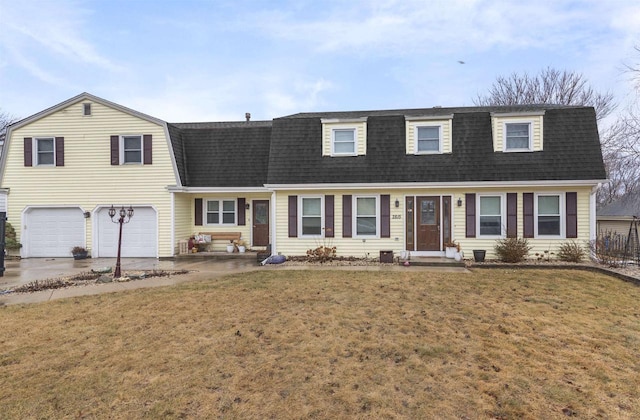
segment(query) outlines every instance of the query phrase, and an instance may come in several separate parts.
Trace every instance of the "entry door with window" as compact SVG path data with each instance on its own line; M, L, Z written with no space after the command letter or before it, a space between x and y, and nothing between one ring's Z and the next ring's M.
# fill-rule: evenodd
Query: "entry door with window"
M441 251L440 240L440 197L417 197L416 202L416 251Z
M253 200L253 246L267 246L269 243L269 200Z

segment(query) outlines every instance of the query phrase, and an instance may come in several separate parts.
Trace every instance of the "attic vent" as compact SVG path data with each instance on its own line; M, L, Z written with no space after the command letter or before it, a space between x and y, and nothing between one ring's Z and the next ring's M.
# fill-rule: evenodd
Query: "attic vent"
M247 122L250 121L251 115L251 113L247 113L249 112L245 113L245 117Z
M90 116L91 114L91 103L84 103L83 106L83 115L86 116Z

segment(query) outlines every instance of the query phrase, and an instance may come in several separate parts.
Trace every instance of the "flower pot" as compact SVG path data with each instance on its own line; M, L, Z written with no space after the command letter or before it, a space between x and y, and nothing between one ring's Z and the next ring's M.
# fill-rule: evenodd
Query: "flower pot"
M238 249L240 253L244 253L246 251L246 247L244 246L239 245L238 248Z
M455 261L460 262L462 259L462 254L459 252L455 252L454 257Z
M227 251L228 253L232 253L234 251L234 247L236 247L232 244L228 245L227 246Z
M478 262L483 262L485 259L486 254L486 250L473 250L474 258L475 261Z
M84 251L86 252L75 253L73 254L73 258L76 260L86 259L88 256L88 251Z
M455 247L445 247L445 257L447 258L451 258L451 259L455 258L455 253L457 252L457 248Z

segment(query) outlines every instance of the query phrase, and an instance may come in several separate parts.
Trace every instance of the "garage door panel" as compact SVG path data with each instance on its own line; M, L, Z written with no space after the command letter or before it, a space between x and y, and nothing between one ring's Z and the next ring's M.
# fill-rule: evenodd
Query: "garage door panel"
M75 246L85 246L85 220L81 208L38 208L27 211L25 215L26 235L25 257L71 257L71 249Z
M134 215L129 222L123 225L123 234L121 254L122 257L157 257L157 218L155 210L150 207L134 207ZM119 223L113 223L108 214L108 209L104 208L99 211L97 216L98 236L98 252L100 257L117 257L117 251L119 228Z

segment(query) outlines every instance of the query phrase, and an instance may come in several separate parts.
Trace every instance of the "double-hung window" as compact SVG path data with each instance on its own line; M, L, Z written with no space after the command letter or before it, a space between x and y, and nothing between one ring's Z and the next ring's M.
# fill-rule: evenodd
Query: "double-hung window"
M36 146L36 165L40 166L45 165L55 165L55 142L54 138L35 138Z
M503 235L503 196L489 196L479 195L479 214L478 218L479 230L479 236L491 236L498 237Z
M504 129L505 133L505 151L528 151L532 150L531 133L531 122L519 122L517 123L505 123Z
M537 211L536 218L537 236L561 236L562 228L562 210L561 195L537 195Z
M301 225L301 229L300 231L302 236L320 236L323 234L322 229L323 224L322 199L321 197L300 197L301 216L300 221Z
M142 136L138 135L125 135L121 137L121 148L122 152L121 161L125 164L142 164Z
M378 229L379 225L377 196L355 196L355 212L354 210L355 217L355 236L378 236Z
M333 155L344 155L351 156L356 155L356 128L344 128L339 129L332 129L332 149Z
M416 153L420 154L427 153L441 153L441 125L435 125L433 126L416 126Z
M236 200L207 200L206 207L206 219L208 225L232 225L236 224Z

